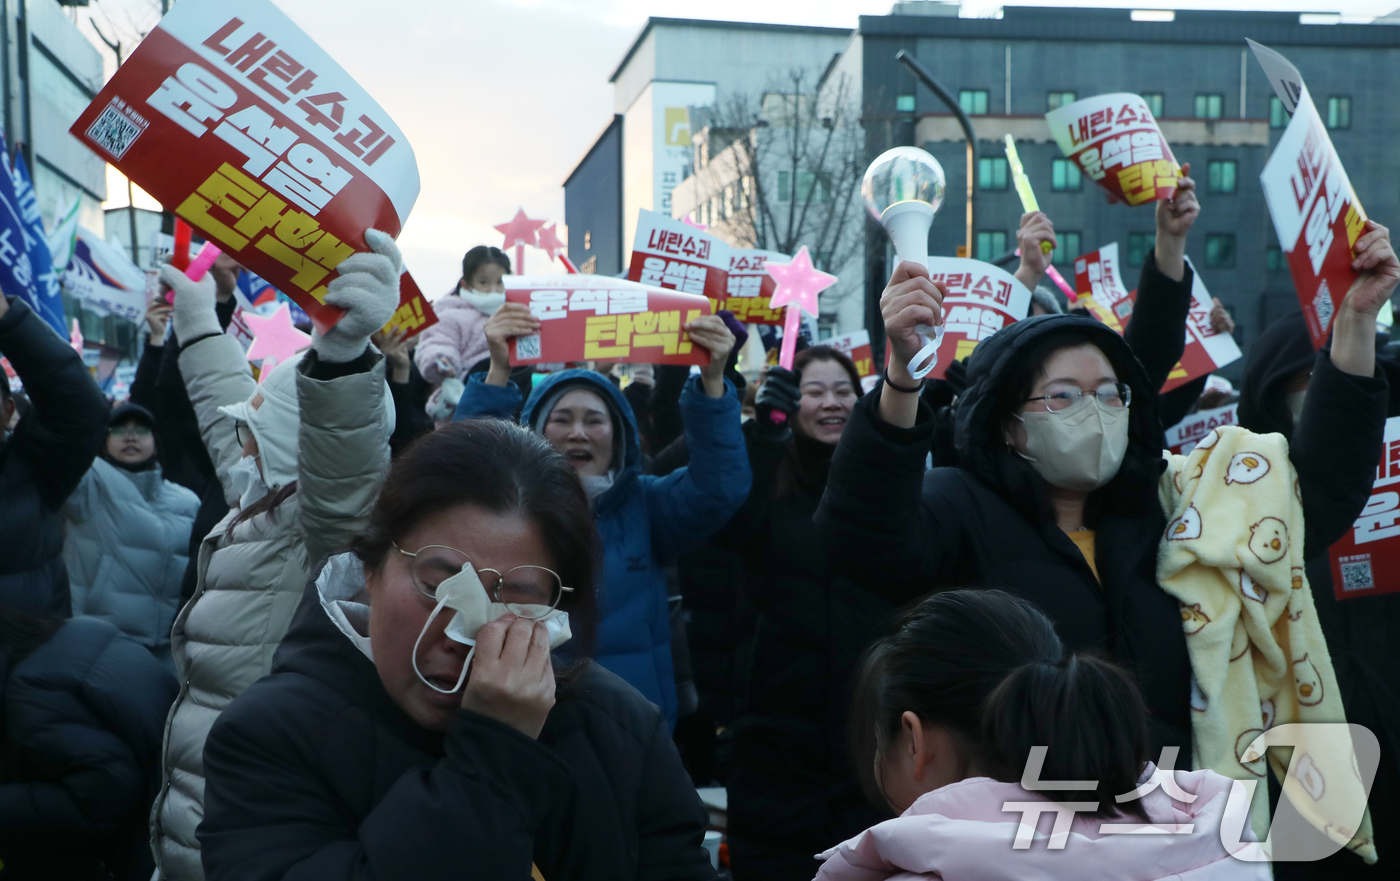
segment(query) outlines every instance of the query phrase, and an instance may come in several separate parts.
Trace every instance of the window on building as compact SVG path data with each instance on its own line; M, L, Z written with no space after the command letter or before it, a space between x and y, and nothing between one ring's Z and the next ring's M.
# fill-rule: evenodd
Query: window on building
M1327 128L1332 129L1346 129L1351 127L1351 100L1349 96L1333 96L1328 98L1327 107Z
M1003 190L1007 188L1008 174L1008 164L1006 159L1002 157L985 157L978 160L978 188L988 190Z
M979 231L976 235L976 259L988 262L999 256L1007 250L1007 237L1005 231Z
M1130 233L1128 239L1128 263L1132 265L1141 265L1145 260L1147 253L1152 250L1155 244L1155 233Z
M797 172L796 200L800 203L805 203L809 201L814 204L827 204L830 200L830 183L828 175L809 172Z
M1276 96L1270 96L1269 120L1271 128L1285 128L1290 118L1281 99Z
M911 94L897 95L896 102L896 112L913 112L915 109L915 95Z
M1223 114L1223 94L1196 94L1195 99L1195 117L1202 119L1220 119Z
M1280 247L1276 246L1268 246L1266 250L1266 270L1272 272L1286 272L1288 269L1286 258Z
M791 198L791 174L787 171L779 171L777 176L778 180L778 202L788 202Z
M1076 99L1076 92L1072 91L1052 91L1047 93L1047 111L1052 111L1064 106L1074 103Z
M1206 235L1206 266L1212 268L1229 268L1235 266L1236 236L1232 233L1211 233Z
M1164 100L1164 94L1159 92L1142 93L1141 96L1147 104L1152 114L1156 119L1162 116Z
M1208 190L1212 193L1231 194L1236 192L1236 181L1237 163L1233 160L1211 160L1208 164Z
M959 104L964 113L970 115L985 115L988 111L988 90L959 90Z
M1077 191L1081 189L1082 178L1080 169L1076 162L1066 159L1053 159L1052 164L1052 191Z
M1081 253L1081 233L1077 231L1068 231L1056 234L1056 245L1053 255L1054 262L1064 264L1074 261Z

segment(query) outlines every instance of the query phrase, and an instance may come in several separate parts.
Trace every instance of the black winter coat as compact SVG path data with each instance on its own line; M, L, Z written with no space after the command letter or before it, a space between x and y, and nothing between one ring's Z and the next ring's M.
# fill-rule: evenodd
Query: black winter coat
M1134 673L1149 709L1154 752L1167 744L1182 748L1177 767L1190 767L1190 666L1178 605L1156 582L1157 551L1166 521L1155 492L1163 467L1155 390L1125 342L1102 324L1076 316L1044 316L1020 321L978 345L969 362L969 389L958 405L955 442L966 468L937 468L920 478L930 425L926 410L912 429L900 429L878 420L879 392L858 403L834 458L826 495L817 517L834 570L895 602L905 602L934 589L974 586L1004 589L1034 602L1053 622L1068 650L1103 650ZM1029 464L1007 448L992 420L996 394L1019 363L1017 355L1048 333L1069 330L1083 335L1105 351L1133 395L1129 448L1117 477L1090 496L1085 523L1096 532L1096 563L1102 586L1075 545L1058 526L1042 480ZM1305 500L1306 548L1324 548L1346 530L1367 496L1383 429L1386 381L1343 375L1324 356L1313 379L1327 406L1292 442L1292 456Z
M412 721L384 691L375 667L328 618L312 585L274 661L273 673L251 686L226 709L212 730L205 747L206 812L198 833L208 880L461 878L528 879L533 861L545 879L710 879L715 876L701 843L708 817L670 742L666 721L635 689L594 663L560 694L537 741L498 722L463 709L446 735L429 732Z
M868 804L856 782L847 751L847 713L851 697L851 677L865 648L887 630L896 609L883 598L855 586L849 579L834 577L812 519L826 483L832 448L803 437L778 446L759 439L750 422L747 441L754 484L744 508L713 541L743 552L747 568L744 591L756 614L751 657L742 680L746 695L734 729L734 768L728 780L730 854L737 878L810 879L820 865L812 856L886 818Z
M67 618L72 612L67 572L61 557L65 536L62 504L78 485L106 438L108 405L78 354L23 302L15 297L0 322L0 353L10 361L34 407L7 439L0 425L0 591L0 606L35 615Z
M117 878L146 881L154 869L146 824L158 782L159 756L166 715L178 689L174 677L144 648L106 621L81 616L67 621L44 643L12 665L0 648L0 668L3 678L4 753L0 771L0 855L5 879L102 877L102 865Z

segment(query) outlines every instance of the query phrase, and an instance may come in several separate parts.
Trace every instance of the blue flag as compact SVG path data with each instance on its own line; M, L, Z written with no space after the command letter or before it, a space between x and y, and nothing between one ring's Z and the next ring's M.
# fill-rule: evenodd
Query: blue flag
M0 295L20 297L62 336L67 339L61 303L56 313L47 307L48 301L40 297L30 253L32 235L26 222L9 168L0 173ZM0 161L7 165L7 149L3 136L0 136Z
M17 204L24 226L25 240L34 282L34 297L28 301L36 313L62 335L68 334L61 294L60 276L54 267L35 191L22 153L17 153L14 160L13 181Z

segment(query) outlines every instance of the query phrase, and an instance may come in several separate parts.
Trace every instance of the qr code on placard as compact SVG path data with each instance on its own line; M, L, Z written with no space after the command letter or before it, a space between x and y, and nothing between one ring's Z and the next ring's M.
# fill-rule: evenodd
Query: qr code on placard
M538 333L526 336L521 336L516 338L516 354L519 359L536 359L541 357L540 350L540 336Z
M1314 309L1321 327L1324 331L1328 328L1334 312L1334 305L1327 282L1323 280L1314 299Z
M1340 563L1343 591L1360 590L1369 590L1375 588L1371 563L1368 559L1364 561Z
M89 128L86 135L114 158L120 159L147 127L144 120L134 118L123 110L117 103L120 99L113 99L113 103L106 107Z

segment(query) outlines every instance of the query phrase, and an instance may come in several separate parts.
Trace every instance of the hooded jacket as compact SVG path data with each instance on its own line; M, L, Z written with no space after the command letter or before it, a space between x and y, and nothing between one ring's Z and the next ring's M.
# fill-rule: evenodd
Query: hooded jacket
M230 506L239 504L228 470L242 457L234 422L256 390L266 398L254 421L268 484L273 492L295 479L297 489L278 506L231 525L242 511L235 506L204 540L199 549L197 588L177 617L172 632L172 651L182 686L167 721L162 756L163 788L151 812L152 844L163 879L202 879L196 830L204 813L204 744L210 728L230 701L271 670L273 654L287 631L308 578L319 560L344 549L365 524L388 466L392 407L385 387L382 356L373 350L347 364L321 363L312 353L274 369L261 387L254 382L241 346L231 336L221 334L196 341L182 350L179 365L200 422L200 429ZM366 402L378 400L381 408L367 411ZM295 419L286 425L289 406Z
M484 328L489 316L478 304L504 295L484 295L477 291L465 292L459 290L432 303L438 322L421 333L414 355L414 360L424 379L431 385L437 386L446 378L453 377L462 378L470 368L489 354ZM452 367L445 373L437 364L440 357Z
M461 709L445 735L420 728L389 696L368 653L368 606L364 605L363 576L329 578L327 571L308 588L270 676L252 686L229 707L211 732L205 755L208 777L206 815L199 831L208 878L242 881L441 878L530 879L532 862L545 879L713 879L714 873L701 843L707 818L656 709L616 676L590 663L561 688L537 740L483 715ZM325 570L358 570L358 560L338 557Z
M1150 823L1179 828L1188 824L1193 828L1185 833L1145 835L1103 833L1104 825L1141 824L1141 818L1123 817L1103 820L1076 813L1061 848L1053 848L1042 831L1023 849L1013 849L1022 815L1002 809L1005 802L1048 802L1040 794L1027 792L1018 785L975 776L924 794L900 817L880 824L828 851L816 881L908 881L931 877L946 881L1047 881L1064 878L1079 881L1270 881L1272 874L1268 862L1235 859L1222 844L1221 831L1232 780L1210 771L1176 772L1176 785L1197 797L1190 803L1176 803L1159 786L1140 800ZM1149 762L1144 781L1156 771ZM1051 826L1041 815L1038 829Z
M5 876L20 879L97 877L99 861L121 881L148 881L152 865L145 818L157 787L162 723L176 691L176 681L151 655L106 621L76 617L64 623L48 640L17 661L8 658L8 648L0 649L0 686L3 690L4 759L0 774L0 853Z
M1134 673L1148 706L1154 750L1171 744L1182 749L1179 767L1189 767L1191 673L1178 605L1156 582L1156 552L1166 523L1155 490L1164 468L1156 412L1156 394L1127 344L1107 327L1081 316L1038 316L1015 323L979 344L968 363L968 387L955 414L955 444L964 467L935 469L919 480L933 422L925 408L912 429L900 429L878 419L879 390L857 404L834 457L828 487L816 517L835 571L899 604L935 589L972 586L1004 589L1034 602L1053 622L1068 651L1100 649ZM1085 524L1096 532L1097 579L1078 549L1057 524L1043 481L1029 464L1008 448L992 418L996 392L1005 385L1027 351L1047 334L1070 330L1102 348L1132 391L1128 449L1116 478L1090 495ZM1325 547L1347 529L1355 515L1343 499L1354 496L1357 473L1365 486L1383 428L1384 380L1347 376L1320 359L1321 380L1347 415L1323 426L1302 452L1294 445L1292 456L1305 502L1306 547ZM1353 461L1338 466L1327 461L1351 450Z
M0 528L4 549L0 556L0 605L37 615L69 617L71 602L68 576L61 556L64 543L63 503L78 485L104 441L108 409L105 400L77 353L22 301L12 297L6 314L0 318L0 355L10 361L33 405L33 412L21 419L13 434L0 425Z
M752 478L740 424L740 400L727 379L723 398L708 398L694 377L680 396L691 464L662 477L642 474L642 457L635 418L620 390L606 377L590 370L565 370L537 382L521 414L521 424L531 428L542 420L541 406L555 400L563 387L578 384L598 394L608 405L621 432L621 463L614 466L612 486L594 498L594 511L604 551L604 571L599 590L600 623L594 660L638 689L648 699L659 705L670 725L675 723L677 702L671 653L667 593L664 566L723 526L748 496ZM480 374L472 376L459 402L454 419L489 417L511 419L519 406L520 390L513 382L504 387L487 385Z
M63 507L69 533L63 550L72 590L73 614L101 617L149 649L163 650L170 645L170 631L180 604L181 585L188 560L190 531L199 507L199 498L187 488L164 479L159 464L137 473L117 467L98 457Z

